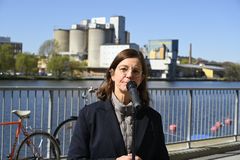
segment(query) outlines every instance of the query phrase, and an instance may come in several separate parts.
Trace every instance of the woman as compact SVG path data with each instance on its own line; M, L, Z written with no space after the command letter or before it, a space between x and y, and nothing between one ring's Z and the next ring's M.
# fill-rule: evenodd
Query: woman
M118 54L113 61L106 74L106 78L104 82L97 91L97 96L101 100L84 107L80 112L72 138L70 148L69 147L68 159L103 159L132 160L132 116L133 118L131 97L126 86L129 81L133 81L137 83L137 88L141 102L141 109L137 112L136 121L135 148L135 160L168 160L169 158L165 144L161 117L158 112L149 107L149 97L147 89L147 70L144 58L141 52L139 52L133 49L125 49Z

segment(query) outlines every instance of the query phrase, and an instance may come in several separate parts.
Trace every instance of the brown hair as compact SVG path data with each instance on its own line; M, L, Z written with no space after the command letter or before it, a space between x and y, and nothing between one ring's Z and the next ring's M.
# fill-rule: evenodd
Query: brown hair
M139 51L132 49L126 49L118 53L118 54L115 58L110 66L107 70L105 79L103 83L100 86L97 92L97 97L102 100L110 99L111 97L111 95L114 89L114 83L111 78L111 74L110 71L115 70L118 64L125 59L130 58L138 58L142 66L142 69L143 79L141 83L138 87L139 95L143 105L146 106L150 105L149 104L149 95L147 89L147 78L148 76L146 64L142 53Z

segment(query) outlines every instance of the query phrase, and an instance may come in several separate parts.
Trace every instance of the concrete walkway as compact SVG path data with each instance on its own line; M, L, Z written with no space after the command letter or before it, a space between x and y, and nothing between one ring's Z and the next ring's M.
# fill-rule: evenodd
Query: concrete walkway
M204 156L204 157L189 159L192 160L240 160L240 148L239 150L227 152L219 154L209 155L211 156Z
M170 157L170 160L240 160L240 141L235 141L233 142L231 137L229 138L224 138L213 140L202 141L194 143L195 142L192 143L191 148L192 149L186 149L186 144L179 144L167 145ZM66 160L66 157L62 157L61 160Z
M199 147L189 149L185 149L176 151L171 151L169 152L171 160L240 160L240 142L230 142L232 143L228 143L222 144L209 146Z

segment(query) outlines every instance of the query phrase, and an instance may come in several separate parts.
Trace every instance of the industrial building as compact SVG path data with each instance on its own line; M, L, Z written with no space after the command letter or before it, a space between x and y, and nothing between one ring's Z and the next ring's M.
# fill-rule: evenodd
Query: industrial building
M132 48L138 50L139 50L139 46L137 44L133 43L129 44L125 44L111 45L105 44L107 45L101 45L100 50L100 65L101 67L105 67L105 68L109 67L117 54L118 53L123 50L125 49Z
M99 17L90 19L92 20L87 19L80 21L80 24L73 24L70 29L54 29L54 38L57 42L59 46L59 53L63 55L67 55L71 56L74 60L82 60L87 59L88 63L88 71L93 75L99 76L99 72L105 73L106 68L109 67L114 58L120 51L124 49L131 48L139 50L139 46L134 43L130 43L130 33L125 30L125 17L121 16L111 16L108 23L105 17ZM147 49L147 54L146 59L149 66L150 76L160 78L173 79L175 76L176 64L178 53L178 40L150 40Z
M223 77L224 72L224 68L222 67L210 65L206 65L202 63L198 64L181 64L177 63L178 70L179 70L177 74L179 75L177 75L179 78L186 77L202 78L211 79L219 78Z
M150 76L153 77L165 78L170 79L174 79L176 74L176 65L178 54L178 40L174 40L168 39L170 40L149 40L147 51L148 51L148 60L149 65L151 68Z
M9 37L2 37L1 35L0 40L0 46L4 44L8 44L12 46L13 47L14 55L19 54L17 53L22 53L22 43L16 42L11 42L11 38Z
M65 55L69 55L77 60L81 60L87 57L88 63L88 67L93 68L101 67L105 67L105 65L102 66L101 60L101 56L106 56L106 54L100 53L100 49L102 45L114 45L115 47L119 44L121 49L121 45L128 45L128 47L136 46L129 43L130 41L130 36L129 32L125 31L125 17L121 16L111 16L109 22L107 22L105 17L99 17L90 19L83 20L78 24L73 24L71 29L54 29L54 38L57 42L59 47L60 54ZM112 56L107 56L110 57Z

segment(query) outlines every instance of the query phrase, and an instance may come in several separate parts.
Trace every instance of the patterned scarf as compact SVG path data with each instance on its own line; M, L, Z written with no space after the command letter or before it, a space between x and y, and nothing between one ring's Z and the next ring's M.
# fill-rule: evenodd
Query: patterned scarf
M127 150L128 153L131 153L132 139L132 108L133 110L132 102L128 103L130 104L125 105L118 100L114 93L112 93L112 102L115 109L115 112L117 116L123 138L124 142L125 142L125 146Z

